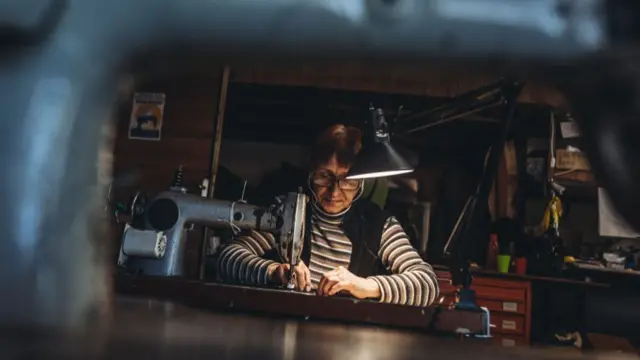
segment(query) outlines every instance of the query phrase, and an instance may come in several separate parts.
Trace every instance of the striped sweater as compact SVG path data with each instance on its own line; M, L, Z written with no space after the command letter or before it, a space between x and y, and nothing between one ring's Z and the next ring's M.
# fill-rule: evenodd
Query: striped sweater
M379 285L381 292L380 302L413 306L426 306L433 303L438 293L438 286L436 276L431 266L422 260L419 255L411 245L408 237L395 217L390 217L385 223L378 254L383 264L393 275L370 276ZM226 280L247 284L267 285L269 269L279 264L261 257L275 245L274 235L265 232L251 231L248 235L236 237L230 244L221 251L218 264L218 270L221 277ZM328 214L314 204L311 209L311 254L309 266L313 288L317 286L323 274L339 266L348 268L352 249L351 242L339 227L347 210L340 214Z

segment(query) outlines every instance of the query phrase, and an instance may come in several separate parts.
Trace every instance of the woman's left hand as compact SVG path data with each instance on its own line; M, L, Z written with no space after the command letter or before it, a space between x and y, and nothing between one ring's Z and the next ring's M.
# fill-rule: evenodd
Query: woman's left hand
M346 292L358 299L373 298L379 298L381 295L380 289L377 283L372 279L367 279L356 276L343 267L337 267L337 268L324 274L318 285L317 294L321 296L332 296L342 291Z

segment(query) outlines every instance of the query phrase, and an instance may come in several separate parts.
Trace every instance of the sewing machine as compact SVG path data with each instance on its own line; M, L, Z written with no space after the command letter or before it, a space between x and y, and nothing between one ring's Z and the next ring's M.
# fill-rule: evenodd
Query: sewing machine
M304 234L304 224L307 199L300 189L276 200L274 204L267 207L260 207L240 201L226 201L206 198L201 196L188 194L183 191L173 189L160 194L147 206L146 215L148 226L151 230L142 230L127 226L124 231L118 261L118 265L130 273L158 276L184 276L184 255L186 247L187 233L191 224L205 225L214 228L231 227L235 233L242 230L251 229L275 233L278 250L283 261L290 264L292 269L298 263L302 249ZM292 289L293 281L287 286Z

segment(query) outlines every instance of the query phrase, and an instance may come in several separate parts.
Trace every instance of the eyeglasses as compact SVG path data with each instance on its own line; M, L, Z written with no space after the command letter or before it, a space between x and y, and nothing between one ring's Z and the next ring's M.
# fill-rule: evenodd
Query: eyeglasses
M357 190L362 182L357 179L345 179L345 175L340 176L336 176L333 172L324 170L313 172L312 176L312 180L314 184L319 186L326 187L331 187L337 184L339 189L346 190Z

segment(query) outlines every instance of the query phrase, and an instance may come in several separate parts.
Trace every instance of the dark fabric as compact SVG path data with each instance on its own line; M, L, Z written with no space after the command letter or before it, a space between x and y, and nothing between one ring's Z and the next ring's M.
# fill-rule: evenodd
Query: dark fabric
M307 205L305 225L305 233L302 252L301 259L304 263L308 265L310 260L311 250L311 237L312 227L311 223L312 209L312 204L308 203Z
M275 197L292 192L297 192L301 184L305 184L309 175L307 171L288 163L282 163L279 168L264 175L260 183L251 194L251 196L247 198L251 204L262 206L268 206L272 204ZM309 187L305 186L303 188L306 192ZM234 195L236 200L238 195Z
M366 200L371 201L374 195L379 183L378 179L374 179L373 181L373 185L369 193L365 198Z
M443 175L439 191L439 200L434 209L433 219L430 229L429 241L427 251L428 256L427 261L432 264L445 264L446 262L443 256L444 247L469 197L475 193L481 175L484 158L479 157L466 161L451 161L443 168ZM467 254L471 257L470 261L484 264L486 257L486 250L489 238L489 227L491 223L491 216L485 203L473 228L468 232L473 239L464 239Z
M350 210L346 214L341 228L351 241L352 245L352 253L349 267L349 271L360 277L367 277L377 275L388 275L389 273L381 261L378 255L383 232L386 221L391 215L382 209L377 205L365 199L360 199L353 204ZM301 259L308 265L310 259L311 239L311 211L307 211L306 231Z

